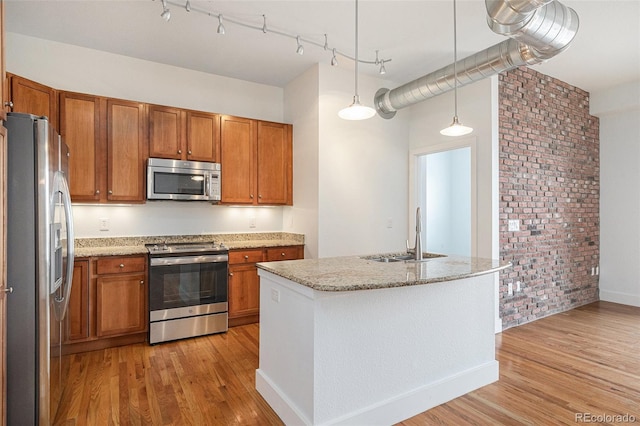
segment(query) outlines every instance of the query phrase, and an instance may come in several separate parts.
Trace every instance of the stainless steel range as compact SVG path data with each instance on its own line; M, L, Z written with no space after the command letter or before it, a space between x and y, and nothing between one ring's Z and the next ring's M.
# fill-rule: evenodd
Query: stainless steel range
M149 343L153 344L165 341L228 331L228 248L221 244L209 243L150 244L146 245L149 255Z

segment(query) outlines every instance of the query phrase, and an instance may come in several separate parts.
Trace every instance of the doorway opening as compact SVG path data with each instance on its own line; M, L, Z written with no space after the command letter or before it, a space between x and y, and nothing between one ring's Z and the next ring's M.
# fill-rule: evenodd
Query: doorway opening
M434 147L415 154L415 176L414 207L420 207L422 214L422 243L425 251L449 255L458 255L472 257L476 255L476 220L475 159L474 138L463 143Z

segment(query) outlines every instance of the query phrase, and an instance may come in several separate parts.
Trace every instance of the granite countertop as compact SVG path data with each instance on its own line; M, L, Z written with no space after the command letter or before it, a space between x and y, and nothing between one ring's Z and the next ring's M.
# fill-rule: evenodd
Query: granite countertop
M207 242L215 241L217 243L221 242L230 249L238 249L287 246L296 245L304 245L304 235L299 234L274 232L276 233L257 233L217 234L174 236L154 236L95 238L76 238L75 243L75 257L82 257L124 255L148 254L145 244L164 243Z
M348 257L339 257L257 263L259 268L318 291L344 291L363 290L418 285L462 279L495 272L510 267L512 263L489 259L453 256L433 257L421 262L404 261L387 263L370 260L375 256L352 256Z

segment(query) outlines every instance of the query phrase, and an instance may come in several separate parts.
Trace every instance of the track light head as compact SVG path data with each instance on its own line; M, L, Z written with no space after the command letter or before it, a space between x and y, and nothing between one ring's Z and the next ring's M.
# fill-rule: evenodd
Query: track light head
M385 75L386 73L386 69L384 64L385 62L385 60L381 60L380 62L380 66L379 73L381 75Z
M185 5L185 9L187 12L191 12L191 5L190 0L187 0Z
M167 6L166 0L162 0L163 11L160 16L166 21L168 22L170 20L171 16L171 14L169 9Z
M331 66L336 66L338 65L338 61L336 55L336 49L334 48L332 49L333 55L331 61Z
M222 22L223 15L222 17L221 13L218 17L219 24L218 25L217 30L217 34L224 35L226 32L226 30Z
M304 54L304 47L301 43L300 40L300 36L296 36L297 47L296 52L297 54L302 55Z

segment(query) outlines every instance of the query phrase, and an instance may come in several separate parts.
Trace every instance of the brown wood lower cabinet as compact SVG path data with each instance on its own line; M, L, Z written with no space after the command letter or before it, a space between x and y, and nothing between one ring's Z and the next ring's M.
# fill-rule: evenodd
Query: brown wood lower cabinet
M64 340L64 353L80 352L145 341L147 328L147 255L135 255L133 256L111 256L88 258L77 258L75 262L73 282L68 311L65 321Z
M304 258L304 245L275 247L252 249L246 249L230 250L229 255L229 327L259 322L260 292L259 278L256 263L266 261L292 260Z

